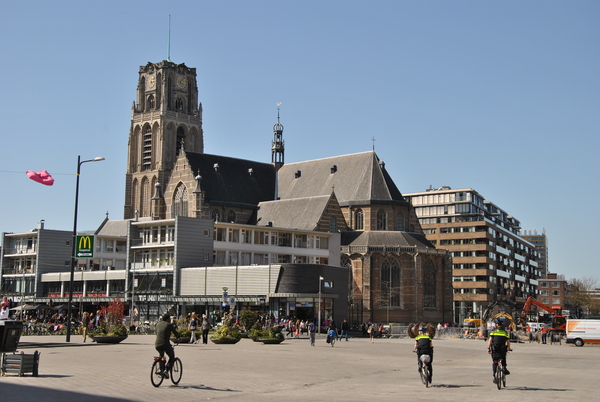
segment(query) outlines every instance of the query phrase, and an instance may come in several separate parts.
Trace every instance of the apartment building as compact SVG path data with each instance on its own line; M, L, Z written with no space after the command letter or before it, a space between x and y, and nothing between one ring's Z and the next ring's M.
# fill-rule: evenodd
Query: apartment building
M540 279L538 289L539 294L538 299L543 303L555 310L559 311L559 312L566 308L566 299L568 288L568 284L564 276L554 273L549 273L544 275L543 279Z
M523 239L530 241L535 247L539 254L538 265L539 263L539 269L543 276L549 273L548 266L548 240L544 229L541 234L537 234L537 230L525 230L522 235Z
M538 280L541 274L537 260L538 254L535 245L520 236L520 222L515 218L471 188L453 189L446 186L437 189L431 188L423 192L403 194L410 200L427 239L439 249L445 249L450 252L452 260L452 277L454 309L454 321L461 324L468 315L482 311L493 301L501 299L517 308L523 304L528 296L537 294Z

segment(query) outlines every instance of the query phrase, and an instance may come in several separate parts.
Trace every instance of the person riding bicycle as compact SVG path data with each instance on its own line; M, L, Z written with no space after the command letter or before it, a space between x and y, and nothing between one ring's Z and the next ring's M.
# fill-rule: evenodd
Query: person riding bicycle
M161 367L163 371L163 375L166 379L172 363L175 358L173 347L170 342L170 336L171 332L177 338L179 343L181 340L181 336L177 331L174 324L170 323L170 314L166 314L162 316L161 322L156 325L156 331L155 348L159 353L160 357L163 359L165 352L169 358L169 359L165 367Z
M504 322L501 318L494 320L494 330L490 333L488 343L488 353L492 355L493 364L492 366L493 370L492 374L494 375L496 371L498 361L501 361L504 368L504 374L506 375L510 374L507 368L506 357L507 351L511 351L509 334L504 329ZM495 384L496 380L495 375L493 381Z
M420 358L421 355L430 355L429 368L429 383L432 379L433 369L432 365L433 361L433 350L432 339L427 333L427 326L419 326L419 335L415 337L415 343L413 351L417 353L418 359L418 371L420 372L422 366L422 362Z

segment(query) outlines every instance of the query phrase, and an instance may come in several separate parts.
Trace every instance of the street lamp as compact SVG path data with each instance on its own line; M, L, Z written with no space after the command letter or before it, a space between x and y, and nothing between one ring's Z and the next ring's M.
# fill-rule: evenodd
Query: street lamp
M74 282L74 273L76 261L76 251L77 229L78 205L79 181L81 165L84 163L102 161L106 159L103 157L99 157L89 160L81 161L81 157L78 156L77 172L76 177L75 203L74 210L74 220L72 238L72 247L71 262L69 288L68 308L67 319L67 327L66 342L70 342L72 314L72 301Z
M321 326L321 283L324 278L321 276L319 276L319 282L318 301L318 311L317 309L318 315L318 326L317 333L320 334Z

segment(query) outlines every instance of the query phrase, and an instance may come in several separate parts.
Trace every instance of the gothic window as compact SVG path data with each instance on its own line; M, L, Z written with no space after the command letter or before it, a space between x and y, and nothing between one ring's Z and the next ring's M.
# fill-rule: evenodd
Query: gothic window
M176 100L176 111L181 112L185 111L184 110L184 103L181 97L178 97Z
M424 294L424 307L430 307L434 308L437 307L436 292L436 278L435 269L434 265L432 261L428 259L424 267L423 272Z
M173 206L173 216L188 216L188 194L186 186L184 184L180 183L177 187L175 191L175 196Z
M362 209L358 209L355 213L355 230L364 230L364 215Z
M177 130L177 135L176 152L177 157L181 148L184 147L185 136L185 132L183 127L178 127Z
M235 223L236 221L236 213L232 210L231 209L228 213L227 218L227 222L231 223L231 222Z
M404 231L404 217L403 213L399 211L398 213L397 220L397 231Z
M220 215L218 211L219 210L213 210L211 214L211 217L214 222L219 222L219 219Z
M377 213L377 230L387 230L386 225L386 212L383 210L379 210Z
M141 194L140 199L140 211L141 209L140 217L146 217L150 216L150 196L151 198L150 189L150 183L148 179L144 178L142 182Z
M151 170L152 158L152 128L148 124L144 129L143 139L142 162L142 170Z
M381 304L392 307L400 307L401 283L401 277L400 266L398 262L395 258L390 256L383 261L381 268Z
M148 95L147 106L146 110L153 110L155 107L155 100L154 95L150 95L149 97Z
M329 231L333 233L337 232L337 221L335 215L331 216L329 224Z

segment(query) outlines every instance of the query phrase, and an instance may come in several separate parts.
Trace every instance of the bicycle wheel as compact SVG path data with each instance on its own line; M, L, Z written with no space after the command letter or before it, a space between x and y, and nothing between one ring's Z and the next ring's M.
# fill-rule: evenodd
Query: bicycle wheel
M155 360L153 364L151 370L151 381L153 386L155 387L159 387L162 383L164 379L161 369L160 362L159 360Z
M495 380L498 389L499 391L502 387L502 370L500 365L498 365L496 369L496 371L494 377L496 381Z
M171 380L174 385L178 385L182 377L183 369L182 363L180 359L176 357L173 362L173 364L171 368L170 375Z
M504 371L504 367L501 374L502 384L502 385L505 389L506 387L506 375Z
M425 364L422 364L422 366L419 372L423 384L424 384L427 388L429 383L428 380L428 374L427 369Z

